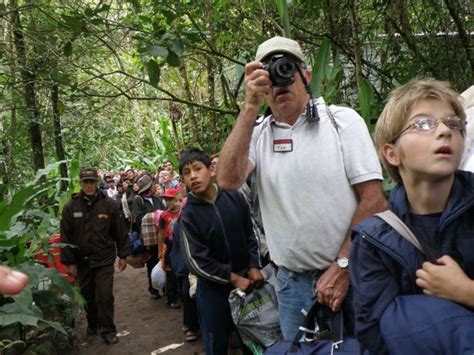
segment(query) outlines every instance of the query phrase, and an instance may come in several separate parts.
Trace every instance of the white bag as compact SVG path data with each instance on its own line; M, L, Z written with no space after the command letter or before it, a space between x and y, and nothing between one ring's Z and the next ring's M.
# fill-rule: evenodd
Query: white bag
M162 267L162 264L161 259L155 266L152 270L151 275L151 279L152 287L156 289L161 289L165 286L166 280L166 274Z

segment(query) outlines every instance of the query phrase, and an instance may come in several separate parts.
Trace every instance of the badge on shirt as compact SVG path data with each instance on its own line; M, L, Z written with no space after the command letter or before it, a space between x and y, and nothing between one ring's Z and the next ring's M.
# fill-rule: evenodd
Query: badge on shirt
M98 219L108 219L108 215L106 214L99 214L97 215Z
M74 218L81 218L83 217L83 213L81 212L74 212L73 215Z
M276 152L292 152L293 150L293 140L291 139L277 139L273 140L273 151Z

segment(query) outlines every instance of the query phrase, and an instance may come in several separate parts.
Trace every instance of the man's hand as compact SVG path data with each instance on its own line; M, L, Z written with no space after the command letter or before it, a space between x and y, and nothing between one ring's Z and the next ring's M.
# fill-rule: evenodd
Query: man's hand
M450 300L472 307L474 304L474 281L467 276L456 261L449 256L445 255L437 260L439 266L428 262L423 263L422 268L416 271L417 278L416 282L418 286L422 288L425 294L431 295Z
M349 285L349 274L348 269L341 269L334 261L331 266L322 274L317 283L316 290L318 301L321 304L327 305L333 312L337 312L340 308L346 296Z
M261 62L254 61L249 63L245 66L245 99L244 108L254 110L258 112L264 103L266 94L270 93L272 85L269 75L268 71L264 70Z
M67 270L67 274L71 276L76 277L77 275L77 266L76 264L66 265Z
M253 287L257 288L261 288L262 287L264 282L264 278L260 270L256 268L250 268L249 272L248 273L249 279Z
M247 293L251 291L252 287L252 284L250 280L246 278L240 276L236 274L231 272L229 279L230 283L235 287L233 288L237 288Z
M118 266L119 272L123 272L121 271L125 270L126 266L127 266L127 262L126 258L120 258L118 262Z

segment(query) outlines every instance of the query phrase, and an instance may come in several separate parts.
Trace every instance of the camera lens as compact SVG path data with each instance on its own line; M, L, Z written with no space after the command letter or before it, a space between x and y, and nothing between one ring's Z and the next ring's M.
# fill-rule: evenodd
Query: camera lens
M278 60L275 64L275 70L278 75L282 78L289 78L293 76L295 72L296 68L296 66L294 62L287 59L287 58L283 57Z

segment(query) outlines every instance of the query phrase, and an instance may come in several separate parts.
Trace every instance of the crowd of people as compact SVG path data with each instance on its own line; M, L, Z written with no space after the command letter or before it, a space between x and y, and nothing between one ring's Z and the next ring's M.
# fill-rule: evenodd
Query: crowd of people
M276 274L276 289L281 330L285 340L293 340L304 319L303 309L308 310L317 299L328 318L341 309L344 314L346 335L355 335L363 348L373 354L400 353L465 353L474 350L474 178L471 172L459 170L465 149L466 115L460 96L448 83L429 78L416 78L393 91L376 125L374 145L363 119L351 108L326 104L322 98L313 99L310 86L311 73L298 43L288 38L274 37L259 45L255 60L245 66L245 101L234 128L219 154L211 156L199 150L181 152L177 173L169 160L153 174L130 169L118 173L102 172L103 183L99 185L99 173L91 167L80 171L81 189L64 208L61 224L61 241L76 246L61 248L61 261L79 280L87 304L88 334L100 334L107 343L118 343L113 317L113 265L117 255L119 270L125 269L130 251L129 235L136 231L144 242L150 298L159 299L163 295L153 286L152 272L157 264L166 272L165 292L168 308L182 308L186 341L195 341L201 333L206 354L226 354L230 339L235 332L228 301L231 290L237 288L248 293L265 282L261 270L264 263L271 262ZM414 235L421 247L413 244L395 227L374 214L390 209ZM382 169L379 158L391 179L396 183L387 200L382 190ZM262 120L256 121L265 101L272 112Z

